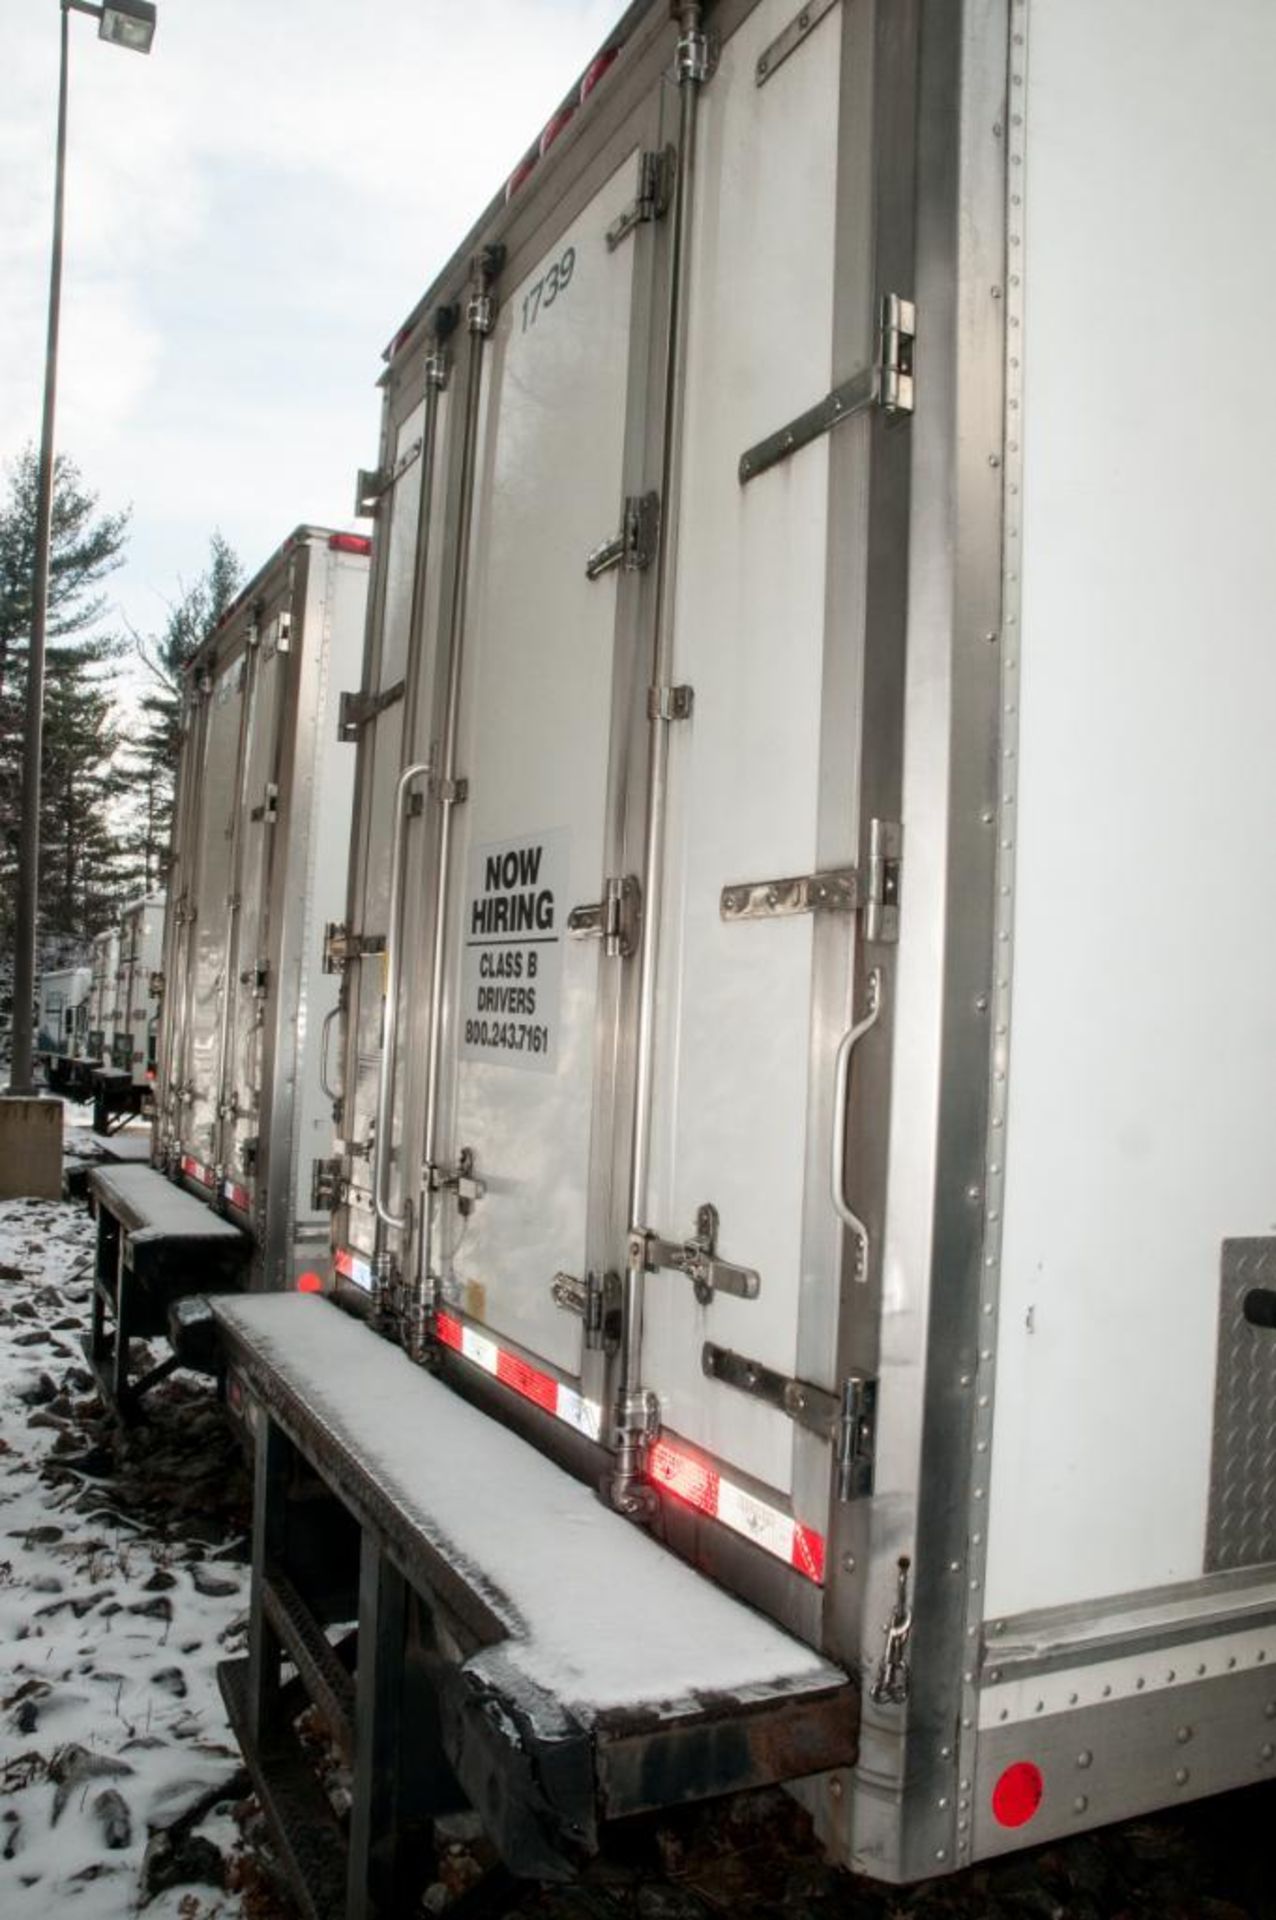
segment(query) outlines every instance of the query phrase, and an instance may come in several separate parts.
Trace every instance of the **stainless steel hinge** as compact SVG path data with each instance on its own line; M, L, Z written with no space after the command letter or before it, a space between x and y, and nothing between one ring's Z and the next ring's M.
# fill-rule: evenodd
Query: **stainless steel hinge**
M873 818L870 824L869 853L864 922L864 937L869 942L892 943L898 941L902 845L902 826L899 822Z
M557 1307L580 1316L584 1324L584 1345L587 1350L613 1353L619 1349L621 1334L621 1280L618 1274L611 1272L600 1274L591 1271L582 1279L564 1272L557 1273L551 1284L552 1297Z
M381 499L421 455L423 442L418 437L390 468L362 469L357 470L354 509L355 517L364 518L374 517Z
M433 1193L452 1191L455 1195L459 1214L468 1215L486 1192L486 1184L475 1174L475 1157L472 1149L464 1148L459 1151L456 1169L451 1169L438 1165L427 1164L423 1171L423 1177L428 1190Z
M872 365L857 372L809 409L744 452L738 464L738 479L743 486L851 417L876 408L892 418L914 412L914 354L916 310L913 302L893 293L884 295L879 304L879 322Z
M814 29L836 4L836 0L806 0L799 12L757 58L755 65L755 82L758 87L763 86L796 49L806 40Z
M277 783L267 782L265 786L263 802L250 810L250 820L265 824L276 824L278 820L279 804L279 788Z
M638 225L664 217L671 203L677 161L674 148L670 145L659 151L644 151L639 154L639 176L635 200L607 229L606 242L609 250L615 251Z
M385 935L353 935L344 922L327 922L324 929L323 958L323 971L330 974L342 971L351 960L366 955L383 953L385 949Z
M310 1199L311 1209L318 1212L331 1211L341 1204L343 1192L343 1162L339 1157L318 1158L312 1162Z
M910 1557L901 1554L897 1563L896 1597L890 1618L885 1625L883 1650L870 1692L870 1698L876 1704L904 1704L909 1696L911 1677L908 1653L913 1625L913 1611L909 1596Z
M149 994L156 998L162 997L165 987L165 974L161 971L157 970L150 973L148 985Z
M619 533L592 549L585 563L586 577L592 580L617 567L625 571L641 571L648 568L656 554L660 524L660 499L654 490L644 495L626 497Z
M406 684L402 679L385 689L375 693L355 691L342 692L339 697L337 737L340 742L357 741L360 728L387 708L403 698Z
M648 687L647 712L649 720L670 721L682 721L690 718L694 708L694 689L688 684Z
M833 1442L840 1437L841 1403L838 1395L777 1371L707 1340L702 1346L702 1369L706 1376L763 1401L826 1441Z
M725 921L778 918L807 913L853 911L860 903L858 870L852 867L801 876L729 885L723 889L720 898L720 917Z
M887 413L912 413L914 409L914 354L916 327L916 311L914 302L889 292L881 299L877 342L878 404Z
M840 1502L847 1502L870 1495L873 1490L877 1405L877 1380L853 1373L843 1384L837 1434L837 1497Z
M241 1169L245 1175L251 1176L256 1169L259 1157L259 1140L255 1136L244 1139L240 1144L238 1151Z
M268 990L269 968L266 962L260 961L242 970L239 975L240 984L249 988L254 998L264 998Z
M628 876L610 877L604 882L604 897L599 903L575 907L567 918L567 933L574 938L598 938L602 940L604 953L610 958L630 958L636 950L641 914L641 893L638 878Z
M278 613L274 637L274 653L285 654L291 651L292 641L292 613L285 609Z
M761 1290L758 1271L725 1261L718 1256L717 1243L720 1223L717 1208L706 1202L697 1209L695 1233L681 1243L667 1240L645 1229L630 1233L628 1255L631 1264L652 1271L664 1270L682 1273L692 1281L697 1301L707 1306L718 1291L746 1299L755 1299Z

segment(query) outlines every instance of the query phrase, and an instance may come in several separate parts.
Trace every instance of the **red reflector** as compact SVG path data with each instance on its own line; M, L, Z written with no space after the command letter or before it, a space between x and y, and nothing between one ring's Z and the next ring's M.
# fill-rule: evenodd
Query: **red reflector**
M582 106L618 57L620 49L616 47L600 53L585 71L580 84L579 96Z
M462 1347L462 1329L460 1323L453 1317L444 1313L438 1313L435 1322L435 1328L439 1341L449 1347L459 1351Z
M507 203L522 186L536 166L539 155L534 149L519 164L510 177L505 190L505 199Z
M327 544L331 550L367 555L371 553L371 538L359 534L338 532L331 535Z
M567 104L560 108L546 125L541 134L538 145L539 156L543 157L574 116L576 109L573 104Z
M647 1466L648 1478L699 1510L716 1515L719 1495L719 1476L709 1467L682 1454L664 1442L657 1442L649 1451Z
M819 1532L813 1529L795 1525L792 1553L792 1563L795 1568L817 1584L823 1584L825 1569L825 1542Z
M551 1413L555 1413L557 1406L557 1383L516 1356L503 1350L498 1350L496 1376L499 1381Z
M297 1291L304 1293L318 1293L322 1291L322 1281L320 1275L313 1271L305 1271L299 1275L296 1283Z
M1043 1777L1038 1767L1027 1760L1012 1764L1003 1771L993 1790L991 1803L994 1817L1001 1826L1009 1828L1021 1827L1031 1820L1040 1806L1044 1789Z

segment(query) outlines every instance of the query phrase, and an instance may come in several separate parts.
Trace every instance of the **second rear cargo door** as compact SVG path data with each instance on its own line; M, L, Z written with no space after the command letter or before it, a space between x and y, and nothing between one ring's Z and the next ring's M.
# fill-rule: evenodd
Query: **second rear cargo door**
M581 1323L555 1306L550 1291L556 1272L585 1273L600 963L600 940L570 938L566 920L575 907L600 901L604 880L619 573L586 577L586 558L621 522L635 278L633 240L609 248L606 232L633 202L636 166L632 152L577 215L521 271L514 263L491 344L480 435L470 615L465 642L460 765L469 780L467 804L458 810L449 954L447 1061L454 1082L448 1152L470 1151L486 1194L466 1219L445 1202L438 1250L446 1297L468 1315L573 1375L580 1371Z

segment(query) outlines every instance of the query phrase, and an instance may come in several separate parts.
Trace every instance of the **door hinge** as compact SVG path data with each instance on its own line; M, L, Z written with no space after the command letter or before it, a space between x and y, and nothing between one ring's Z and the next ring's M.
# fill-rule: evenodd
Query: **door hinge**
M841 1401L838 1395L779 1372L707 1340L702 1347L702 1370L706 1376L754 1397L790 1417L795 1423L831 1443L840 1438Z
M741 484L746 484L851 417L876 408L892 418L914 412L914 354L916 311L914 303L895 294L886 294L879 303L879 320L873 365L858 371L815 405L750 448L740 458L737 475Z
M635 876L609 877L604 884L604 896L602 902L576 907L568 916L567 933L574 938L598 938L602 940L604 953L611 958L629 958L636 951L641 913L640 884Z
M405 683L402 679L380 692L344 691L339 697L337 739L347 743L357 741L361 727L404 697Z
M420 456L422 451L422 438L417 438L390 468L358 469L356 477L354 516L360 518L375 517L380 501Z
M269 970L268 963L260 961L241 971L239 977L240 984L250 989L253 998L260 999L265 998L268 990Z
M720 917L725 921L778 918L807 913L853 911L860 903L858 870L852 867L802 876L728 885L723 889L720 898Z
M259 1158L259 1140L255 1136L244 1139L239 1145L238 1152L241 1168L245 1176L250 1176L255 1172Z
M455 1194L458 1213L466 1217L486 1192L485 1182L476 1176L474 1151L467 1147L459 1151L456 1169L451 1169L438 1165L427 1165L422 1172L428 1191L434 1193L449 1191Z
M332 1211L341 1203L343 1191L343 1162L339 1157L317 1159L312 1162L310 1200L312 1210L317 1212Z
M266 824L276 824L278 820L279 788L276 782L266 782L263 801L250 810L250 819L254 822Z
M806 0L800 11L758 57L755 64L755 82L758 87L763 86L798 47L804 43L814 29L836 4L836 0Z
M870 823L868 868L864 924L865 941L894 944L899 937L899 912L902 853L902 827L900 822L875 818Z
M386 941L384 935L353 935L344 922L325 923L323 947L323 971L328 974L341 972L351 960L366 955L384 953Z
M600 1274L591 1271L582 1279L564 1272L557 1273L551 1284L551 1295L557 1307L580 1316L584 1324L584 1346L587 1350L614 1353L619 1349L621 1333L621 1280L618 1274L611 1272Z
M148 988L149 993L152 997L159 998L163 996L165 985L165 976L163 972L158 970L150 972Z
M609 227L606 234L608 250L615 251L638 225L662 218L671 204L677 159L673 146L669 145L660 151L644 151L639 154L639 173L636 197L629 207Z
M273 652L277 654L286 654L291 651L292 641L292 612L283 608L277 616L273 638Z
M746 1299L757 1299L760 1289L760 1277L757 1271L725 1261L718 1256L717 1243L720 1223L717 1208L706 1202L697 1209L695 1233L681 1243L667 1240L647 1230L636 1230L629 1236L628 1255L631 1265L644 1267L647 1271L667 1270L681 1273L691 1280L697 1300L707 1306L718 1291Z
M852 1373L843 1383L837 1431L837 1497L841 1503L869 1496L873 1492L878 1384L876 1379Z
M586 577L592 580L617 567L625 571L642 571L649 567L656 553L660 526L660 499L655 490L641 496L628 496L625 501L620 532L593 548L584 564Z

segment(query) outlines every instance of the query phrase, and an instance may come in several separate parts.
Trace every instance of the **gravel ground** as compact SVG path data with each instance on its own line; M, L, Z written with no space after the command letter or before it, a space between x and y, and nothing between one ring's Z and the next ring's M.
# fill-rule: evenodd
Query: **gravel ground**
M38 1201L0 1202L0 1920L120 1920L143 1909L158 1920L293 1920L215 1688L216 1661L245 1649L249 1480L208 1383L178 1373L152 1396L148 1420L126 1436L103 1413L79 1347L90 1316L92 1229L82 1206ZM813 1843L805 1815L781 1792L752 1795L632 1825L580 1886L556 1890L515 1885L496 1872L487 1846L463 1820L440 1832L436 1873L419 1910L467 1920L765 1920L1276 1920L1276 1882L1264 1845L1276 1808L1276 1783L1086 1836L910 1890L881 1889L828 1866ZM91 1152L80 1135L68 1136L71 1158ZM322 1751L322 1728L310 1726L310 1745Z

